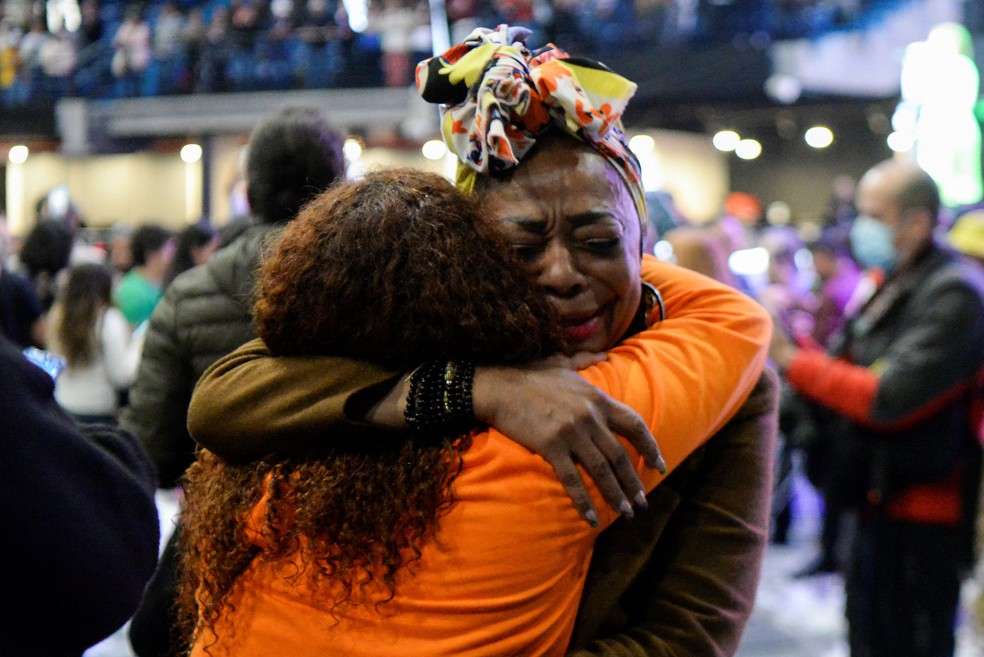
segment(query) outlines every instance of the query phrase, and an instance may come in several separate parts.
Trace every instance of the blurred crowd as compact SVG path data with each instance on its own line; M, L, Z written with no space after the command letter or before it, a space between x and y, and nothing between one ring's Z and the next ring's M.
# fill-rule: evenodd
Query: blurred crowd
M206 262L219 246L231 240L244 226L236 221L217 231L204 219L179 231L151 222L134 225L123 223L96 229L88 227L73 202L50 202L63 196L63 190L58 188L38 202L34 227L20 239L11 236L0 220L0 332L19 347L39 356L59 375L54 397L60 405L80 422L115 424L137 371L146 325L167 284L183 271Z
M661 228L661 241L654 246L657 254L746 291L768 309L776 322L776 331L793 339L801 348L836 354L853 317L863 324L862 311L870 313L874 304L868 303L881 288L891 267L887 260L871 266L885 256L874 251L875 238L858 229L866 220L855 206L856 180L840 175L833 184L830 204L821 226L813 227L807 240L788 215L771 216L757 198L737 191L728 197L722 217L708 225L694 226L655 199L651 199L651 222ZM822 501L815 556L787 575L797 579L834 574L846 576L857 542L852 539L857 530L858 512L843 490L844 472L859 455L842 453L838 437L814 415L798 391L784 379L779 418L780 439L776 462L771 542L780 546L791 542L797 517L797 478L805 478ZM977 268L984 266L984 210L977 206L943 211L936 228L936 240L959 253ZM983 598L977 612L984 612Z
M81 0L78 14L20 15L10 2L0 2L0 105L17 106L72 96L104 98L259 90L347 87L406 86L412 82L414 64L431 54L430 10L428 0L367 0L361 3L336 0L154 0L141 3ZM752 40L761 47L776 39L810 37L856 24L884 3L877 0L758 0L725 4L708 0L450 0L445 3L451 42L458 42L475 27L508 23L533 29L532 43L552 42L587 53L603 53L609 58L624 49Z

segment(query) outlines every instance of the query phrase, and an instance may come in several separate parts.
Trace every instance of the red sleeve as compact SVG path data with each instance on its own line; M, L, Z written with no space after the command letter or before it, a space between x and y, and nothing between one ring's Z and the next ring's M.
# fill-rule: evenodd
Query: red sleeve
M801 349L791 362L786 373L787 380L799 393L823 406L856 422L877 430L896 430L909 427L923 420L966 393L967 385L962 383L948 390L942 395L927 402L892 422L878 422L872 418L872 409L878 393L880 381L878 376L872 369L829 356L820 350L810 349Z
M808 398L859 423L871 424L870 413L878 388L878 377L873 371L865 367L852 364L842 359L832 358L820 350L810 349L801 349L790 363L786 375L787 380L799 392Z

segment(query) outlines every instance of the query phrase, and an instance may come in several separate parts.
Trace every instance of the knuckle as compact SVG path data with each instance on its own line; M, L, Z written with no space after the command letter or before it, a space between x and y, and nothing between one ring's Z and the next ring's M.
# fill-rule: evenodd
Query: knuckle
M564 472L559 475L559 479L562 485L565 489L577 491L575 497L581 497L580 490L582 487L582 482L580 476L575 472Z
M618 470L632 470L633 467L632 462L628 455L625 451L620 451L615 456L612 461L613 466Z
M610 471L609 464L607 460L601 457L593 457L586 460L584 466L592 475L596 480L601 476L608 475Z

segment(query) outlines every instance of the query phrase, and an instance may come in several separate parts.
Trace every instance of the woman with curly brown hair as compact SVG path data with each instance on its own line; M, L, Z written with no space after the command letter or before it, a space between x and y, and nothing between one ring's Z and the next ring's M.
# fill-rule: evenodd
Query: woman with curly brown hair
M477 364L527 362L560 350L564 339L550 307L518 268L501 259L506 246L492 224L442 178L417 171L404 170L371 174L362 182L344 184L316 199L290 226L263 271L255 313L258 332L276 355L346 355L395 369L409 369L421 359L463 359ZM297 568L298 577L288 579L330 618L362 603L371 607L398 594L397 580L437 533L437 521L452 505L452 487L472 439L466 433L436 432L427 439L383 438L369 451L338 443L318 458L264 459L259 465L233 466L205 453L189 473L183 540L189 551L183 601L190 612L196 598L202 605L198 644L214 654L244 654L250 638L235 631L250 624L241 592L231 590L236 579L274 581L284 569ZM474 271L496 272L494 276L474 277ZM217 632L215 646L208 635Z

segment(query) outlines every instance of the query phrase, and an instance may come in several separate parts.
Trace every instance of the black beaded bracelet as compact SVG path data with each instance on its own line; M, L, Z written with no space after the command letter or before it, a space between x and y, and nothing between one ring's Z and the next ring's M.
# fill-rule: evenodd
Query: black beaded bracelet
M476 424L472 406L471 391L475 369L473 364L460 361L430 361L417 368L410 376L410 387L404 416L408 426L414 431L456 435L468 430Z

